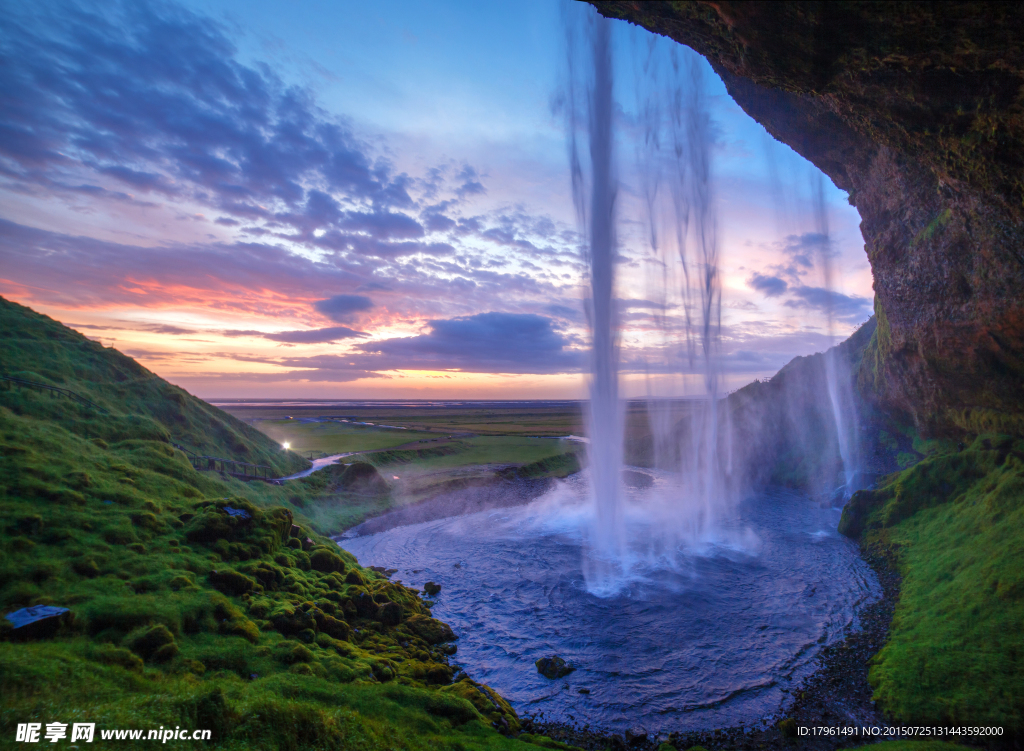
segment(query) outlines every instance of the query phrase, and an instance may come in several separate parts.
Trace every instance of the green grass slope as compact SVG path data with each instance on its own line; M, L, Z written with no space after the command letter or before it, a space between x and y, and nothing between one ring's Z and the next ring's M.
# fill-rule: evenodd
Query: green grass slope
M1 381L0 403L16 414L29 414L48 421L82 437L98 439L108 443L130 439L181 443L202 454L273 467L277 474L290 474L309 465L299 455L281 450L280 445L247 424L173 386L118 351L103 346L49 318L0 297L0 374L72 390L102 409L94 409L62 396Z
M3 367L13 374L70 388L109 410L106 414L28 389L0 390L0 615L34 604L70 608L70 616L54 633L25 635L0 616L0 740L13 743L17 723L97 722L96 747L133 748L131 742L100 740L103 729L211 729L214 742L175 742L180 747L243 749L505 749L529 747L504 735L518 729L517 717L500 695L467 679L454 683L452 632L433 618L415 591L366 569L312 529L297 509L319 491L318 481L278 487L196 471L167 438L185 439L207 451L274 465L281 472L303 462L280 451L268 439L157 378L131 361L17 305L1 302ZM335 478L371 499L378 490L370 467Z
M839 530L893 555L904 578L888 641L876 658L869 674L877 699L890 716L903 723L1002 726L1006 735L1019 737L1024 726L1024 465L1024 442L1003 436L980 436L962 451L940 450L909 469L889 477L878 490L857 492L844 511Z

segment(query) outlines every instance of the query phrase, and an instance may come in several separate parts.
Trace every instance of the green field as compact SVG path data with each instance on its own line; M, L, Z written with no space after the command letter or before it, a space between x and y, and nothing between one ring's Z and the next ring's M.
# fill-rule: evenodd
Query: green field
M492 435L526 435L551 436L580 435L583 429L582 404L577 402L560 403L550 406L525 405L510 408L476 407L471 401L460 405L437 405L433 403L390 405L386 403L373 405L325 403L322 407L313 403L299 406L282 406L272 403L262 404L247 402L236 406L226 401L221 408L244 421L283 420L287 415L296 418L342 415L363 422L383 423L415 430L436 433L468 433Z
M418 431L381 429L374 427L355 426L336 421L324 422L303 422L299 420L279 419L252 420L251 424L279 444L290 443L291 449L302 456L311 453L326 455L393 448L421 439L437 438L436 434Z
M433 428L429 431L400 430L340 422L337 407L305 408L300 418L296 407L237 408L237 414L279 444L289 442L293 452L314 457L349 453L339 463L366 462L376 467L388 491L370 496L350 492L321 471L299 481L287 481L284 493L255 485L245 492L267 499L280 497L287 508L322 534L337 534L371 516L426 499L449 488L452 481L495 482L510 468L528 467L529 477L560 477L579 468L576 456L583 444L558 438L518 434L509 435L452 433L437 429L437 424L446 424L461 408L427 408L424 422ZM362 422L384 421L376 411L372 418L360 416ZM523 409L525 423L537 412L534 408ZM278 412L295 413L291 420ZM506 417L515 410L504 410ZM346 407L346 414L355 410Z

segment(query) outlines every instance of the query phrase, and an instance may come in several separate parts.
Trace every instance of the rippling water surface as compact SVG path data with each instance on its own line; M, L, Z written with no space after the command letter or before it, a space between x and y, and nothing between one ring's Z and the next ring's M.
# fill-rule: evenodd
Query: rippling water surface
M632 494L633 555L620 593L600 598L586 591L581 568L588 515L580 477L531 504L397 528L340 543L363 563L399 569L394 578L416 587L431 579L443 588L433 612L459 634L457 661L474 679L495 687L522 713L617 730L640 724L653 732L753 723L773 715L806 673L821 646L839 639L859 607L878 596L878 582L851 542L837 534L838 511L818 508L802 496L779 492L748 499L731 519L700 539L664 545L666 517L645 508L645 496L666 495L666 476L656 476L654 488ZM537 673L534 661L556 653L578 668L569 676L552 682Z

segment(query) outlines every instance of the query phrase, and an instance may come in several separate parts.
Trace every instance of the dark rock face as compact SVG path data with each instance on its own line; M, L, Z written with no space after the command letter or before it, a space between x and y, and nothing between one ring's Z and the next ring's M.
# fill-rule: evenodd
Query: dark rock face
M558 656L539 658L535 664L539 673L552 680L561 678L573 672L576 668L566 663L564 659Z
M871 366L862 373L861 384L885 406L909 414L924 432L996 430L1024 434L1024 92L1024 6L992 2L891 4L848 2L635 2L628 0L590 0L603 15L628 20L687 45L708 58L738 104L771 133L825 171L858 208L874 279L878 325Z

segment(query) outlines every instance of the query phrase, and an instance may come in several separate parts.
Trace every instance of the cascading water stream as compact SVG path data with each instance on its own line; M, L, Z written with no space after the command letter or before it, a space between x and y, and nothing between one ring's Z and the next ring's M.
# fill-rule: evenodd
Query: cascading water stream
M585 180L578 149L575 123L570 126L574 196L581 224L585 229L591 291L588 308L592 332L591 379L588 417L590 437L589 449L595 517L590 556L585 571L590 588L596 592L614 592L621 574L623 552L621 479L623 430L618 378L618 325L614 299L615 277L615 201L617 188L613 157L613 71L610 21L594 19L589 22L589 54L592 60L593 80L587 88L586 118L590 160L589 181ZM575 101L575 88L571 86L571 102ZM589 187L589 199L584 193Z
M717 231L711 176L712 131L701 64L691 57L682 58L676 49L661 57L653 44L649 46L644 78L654 85L638 84L638 114L645 136L638 152L639 180L645 200L652 257L676 284L661 286L662 309L680 308L683 316L661 316L665 369L700 374L704 393L691 404L681 429L671 403L650 405L656 451L680 472L680 482L668 528L659 529L659 550L676 550L680 544L704 539L717 516L730 505L728 473L731 434L723 432L720 393L721 291ZM574 199L586 246L590 287L587 309L592 335L592 351L589 413L591 490L595 514L588 555L584 567L589 591L603 595L618 592L642 541L625 538L622 484L623 410L619 395L619 331L615 306L616 202L613 66L609 21L592 18L582 23L586 64L577 67L570 42L569 130ZM665 234L676 241L674 249L658 244L662 224L673 229ZM577 136L587 134L589 161L583 161ZM659 195L660 173L665 172L668 191ZM574 70L589 72L585 85L573 75ZM661 69L667 69L666 89L661 88ZM670 144L672 149L662 154L660 143ZM576 105L582 91L586 105Z
M818 254L821 263L827 303L826 307L830 348L825 353L826 384L835 424L843 475L842 495L844 500L849 498L857 488L854 483L859 469L859 455L857 443L857 416L853 398L851 376L848 366L835 342L834 328L835 314L832 296L834 285L832 262L832 250L827 211L824 196L824 183L821 174L816 173L814 188L814 209Z

